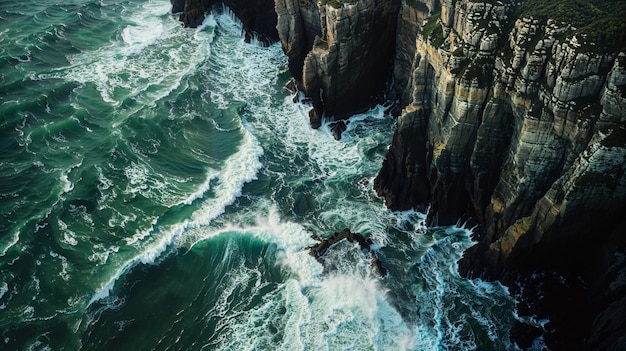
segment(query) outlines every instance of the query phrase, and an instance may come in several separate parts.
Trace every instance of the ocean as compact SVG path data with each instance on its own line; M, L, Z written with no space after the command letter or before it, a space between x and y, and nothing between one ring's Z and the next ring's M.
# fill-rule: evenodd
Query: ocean
M473 245L470 228L459 226L427 228L422 212L390 212L372 189L372 181L381 166L396 124L383 105L351 118L341 141L335 140L327 123L318 130L309 128L307 113L311 107L294 99L283 86L291 79L280 43L267 47L243 41L241 25L226 8L209 16L198 29L183 28L171 11L170 1L108 0L0 0L0 350L512 350L508 332L517 319L514 299L500 283L460 278L456 265L464 250ZM306 249L316 243L314 236L327 237L346 228L372 239L374 252L388 272L381 278L372 267L370 254L354 243L341 241L328 251L325 268Z

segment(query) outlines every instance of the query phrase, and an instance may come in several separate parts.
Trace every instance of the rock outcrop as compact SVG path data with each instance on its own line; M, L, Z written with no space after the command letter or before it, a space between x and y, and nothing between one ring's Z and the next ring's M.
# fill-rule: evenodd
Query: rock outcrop
M368 109L376 102L380 102L390 80L395 46L396 23L401 0L367 0L331 2L312 0L171 0L173 13L180 13L180 20L185 26L196 27L202 23L206 13L218 4L224 4L241 20L247 41L255 37L263 42L270 43L279 39L289 60L289 68L298 89L304 93L313 106L310 115L311 127L320 127L323 118L338 120Z
M394 72L396 90L402 102L407 104L399 118L392 144L374 186L392 210L429 206L433 223L454 224L461 218L471 219L479 225L477 232L479 244L467 252L459 267L468 274L502 278L513 272L555 271L562 275L576 277L611 262L619 267L613 274L625 274L624 265L619 259L626 248L623 241L616 239L610 249L605 245L626 210L626 55L619 51L601 50L568 23L521 16L514 8L499 1L443 1L439 3L404 1L399 19L398 44ZM606 317L604 321L616 328L626 325ZM598 277L591 277L588 285L597 285ZM415 45L409 41L414 32Z
M278 31L283 48L289 58L290 70L297 83L299 89L312 101L313 109L310 114L311 125L315 128L319 127L324 116L330 119L340 119L357 112L367 110L379 95L385 91L391 70L395 43L396 23L400 0L362 0L343 4L338 7L313 0L276 0L276 10L278 17Z
M361 250L366 251L371 257L370 265L375 273L383 277L385 276L387 272L382 263L372 248L373 242L370 238L365 237L359 233L353 233L348 229L344 229L343 231L334 233L333 236L326 238L322 238L316 235L311 236L318 241L318 243L308 248L311 256L315 257L317 261L321 263L324 267L324 273L329 273L329 265L326 261L326 254L333 246L342 241L346 240L352 243L356 242L359 246Z
M405 209L429 203L440 224L455 223L459 218L471 217L483 225L490 245L484 263L488 266L503 268L512 260L523 260L524 250L538 243L556 240L570 222L581 226L581 215L593 213L591 225L601 218L613 218L623 211L626 194L626 124L624 87L626 83L626 55L616 53L597 53L577 42L581 39L566 25L550 21L544 23L528 18L517 19L509 32L503 30L508 19L505 5L495 2L443 1L440 14L432 15L432 10L423 4L430 17L423 22L424 13L405 4L401 18L418 18L413 22L419 29L411 71L404 80L396 79L402 97L410 87L411 101L399 118L397 131L386 161L374 185L392 209ZM414 50L410 48L398 54L396 67L408 67L406 56ZM504 47L498 46L505 38ZM412 28L401 33L414 32Z

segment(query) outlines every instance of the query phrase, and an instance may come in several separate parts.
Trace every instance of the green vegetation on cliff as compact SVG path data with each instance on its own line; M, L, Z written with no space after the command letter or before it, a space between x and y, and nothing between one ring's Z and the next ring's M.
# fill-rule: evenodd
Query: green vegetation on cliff
M527 0L516 11L517 18L531 16L539 20L544 21L551 19L572 24L579 33L585 33L589 42L594 43L601 52L609 52L626 51L626 0L556 0L552 1L538 0Z
M435 13L437 14L434 14L430 17L426 19L426 22L422 29L422 35L426 38L428 37L435 28L435 27L439 25L440 26L439 22L438 22L440 18L440 13Z

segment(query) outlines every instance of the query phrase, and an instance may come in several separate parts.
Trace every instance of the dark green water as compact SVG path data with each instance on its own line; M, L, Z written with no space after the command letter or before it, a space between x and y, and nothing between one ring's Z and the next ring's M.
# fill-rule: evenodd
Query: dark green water
M391 139L394 123L381 106L352 118L342 141L335 141L326 125L316 132L307 126L307 106L293 103L283 86L290 78L280 44L267 48L242 42L240 25L227 14L211 16L199 30L184 29L170 13L170 1L0 1L0 350L280 350L418 350L513 349L506 337L515 320L513 300L501 285L459 278L455 262L471 243L468 230L456 227L425 229L419 213L391 213L370 188ZM350 243L340 243L329 253L330 275L322 274L323 268L304 248L314 243L311 232L326 237L345 228L365 234L379 244L375 248L389 275L381 279L369 267L369 256Z

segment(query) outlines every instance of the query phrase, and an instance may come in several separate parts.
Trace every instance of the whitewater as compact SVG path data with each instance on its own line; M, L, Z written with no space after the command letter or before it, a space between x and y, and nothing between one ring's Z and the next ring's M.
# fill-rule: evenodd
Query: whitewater
M372 189L372 182L381 165L396 124L383 105L351 118L340 142L334 139L327 123L315 131L308 126L308 105L296 102L284 87L291 78L279 42L268 47L244 42L240 22L225 8L210 14L199 29L183 28L172 13L169 1L107 0L35 1L7 0L0 9L0 314L1 350L501 350L516 349L508 340L509 330L516 321L515 301L501 284L460 278L456 262L472 243L471 229L461 226L426 228L422 212L390 212ZM328 237L346 228L373 239L376 254L388 272L381 278L370 265L370 254L350 242L339 242L327 253L328 271L307 251L317 236Z

